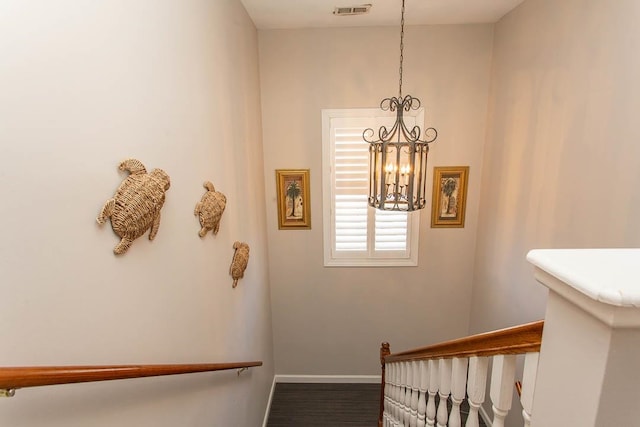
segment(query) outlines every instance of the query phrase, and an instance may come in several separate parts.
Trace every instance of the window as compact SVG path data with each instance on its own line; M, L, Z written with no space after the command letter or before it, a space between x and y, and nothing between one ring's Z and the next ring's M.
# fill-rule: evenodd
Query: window
M341 110L322 110L323 142L323 208L324 266L417 266L419 212L412 213L383 211L368 207L368 192L369 144L363 140L362 134L367 127L376 130L382 125L392 126L395 117L379 109L343 109ZM422 109L406 118L407 125L412 125L422 120L423 114Z

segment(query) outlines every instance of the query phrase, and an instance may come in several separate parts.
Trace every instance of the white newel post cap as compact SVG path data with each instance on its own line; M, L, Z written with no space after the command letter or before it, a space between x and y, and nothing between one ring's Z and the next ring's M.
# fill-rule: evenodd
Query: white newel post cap
M640 400L640 387L637 387L636 376L629 374L636 372L640 358L640 249L550 249L530 251L526 258L535 266L534 277L549 289L546 313L533 400L531 425L535 427L564 427L569 426L592 427L627 426L638 425L636 409Z
M640 249L542 249L530 250L526 259L535 266L535 278L546 287L585 310L611 327L640 327Z

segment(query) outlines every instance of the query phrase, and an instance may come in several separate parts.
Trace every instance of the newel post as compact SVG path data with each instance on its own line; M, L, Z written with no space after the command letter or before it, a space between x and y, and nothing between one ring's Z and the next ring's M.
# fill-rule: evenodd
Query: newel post
M391 354L390 347L389 343L383 342L380 349L381 376L380 406L379 411L378 427L382 427L383 425L384 399L385 397L385 357Z
M579 426L588 427L638 425L637 408L640 401L640 388L637 382L640 357L640 249L581 249L577 250L536 250L529 252L527 258L535 267L535 278L549 289L545 321L532 406L531 423L533 427Z

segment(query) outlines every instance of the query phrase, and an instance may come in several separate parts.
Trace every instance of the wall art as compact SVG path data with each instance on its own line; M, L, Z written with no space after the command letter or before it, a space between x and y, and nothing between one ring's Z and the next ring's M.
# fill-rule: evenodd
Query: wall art
M278 214L278 225L279 229L311 229L311 223L310 200L309 175L309 169L303 170L276 170L276 179Z
M466 196L469 166L456 166L454 167L434 167L433 193L431 227L434 228L463 228L465 220Z
M249 256L250 249L247 243L236 241L233 246L235 251L230 268L230 274L233 280L233 288L237 287L238 280L244 276L244 272L248 264Z
M141 236L150 228L149 240L153 240L158 232L160 221L160 212L165 200L165 192L170 188L170 178L162 169L154 169L151 173L147 173L145 166L137 159L127 159L120 163L119 170L127 171L131 174L121 183L114 196L105 203L97 219L98 224L104 224L109 217L113 230L121 239L112 252L116 254L125 254L134 240Z
M226 197L223 193L216 191L214 186L210 181L205 181L204 188L208 190L202 197L200 202L197 203L193 214L198 217L201 227L199 235L202 239L210 230L215 236L218 232L221 218L226 206Z

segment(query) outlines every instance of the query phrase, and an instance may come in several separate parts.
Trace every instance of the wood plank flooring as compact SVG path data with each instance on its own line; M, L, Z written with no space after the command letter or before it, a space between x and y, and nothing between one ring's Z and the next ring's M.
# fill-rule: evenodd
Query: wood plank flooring
M277 383L274 394L267 426L272 427L348 427L373 427L377 426L379 406L380 384L335 384L313 383Z

